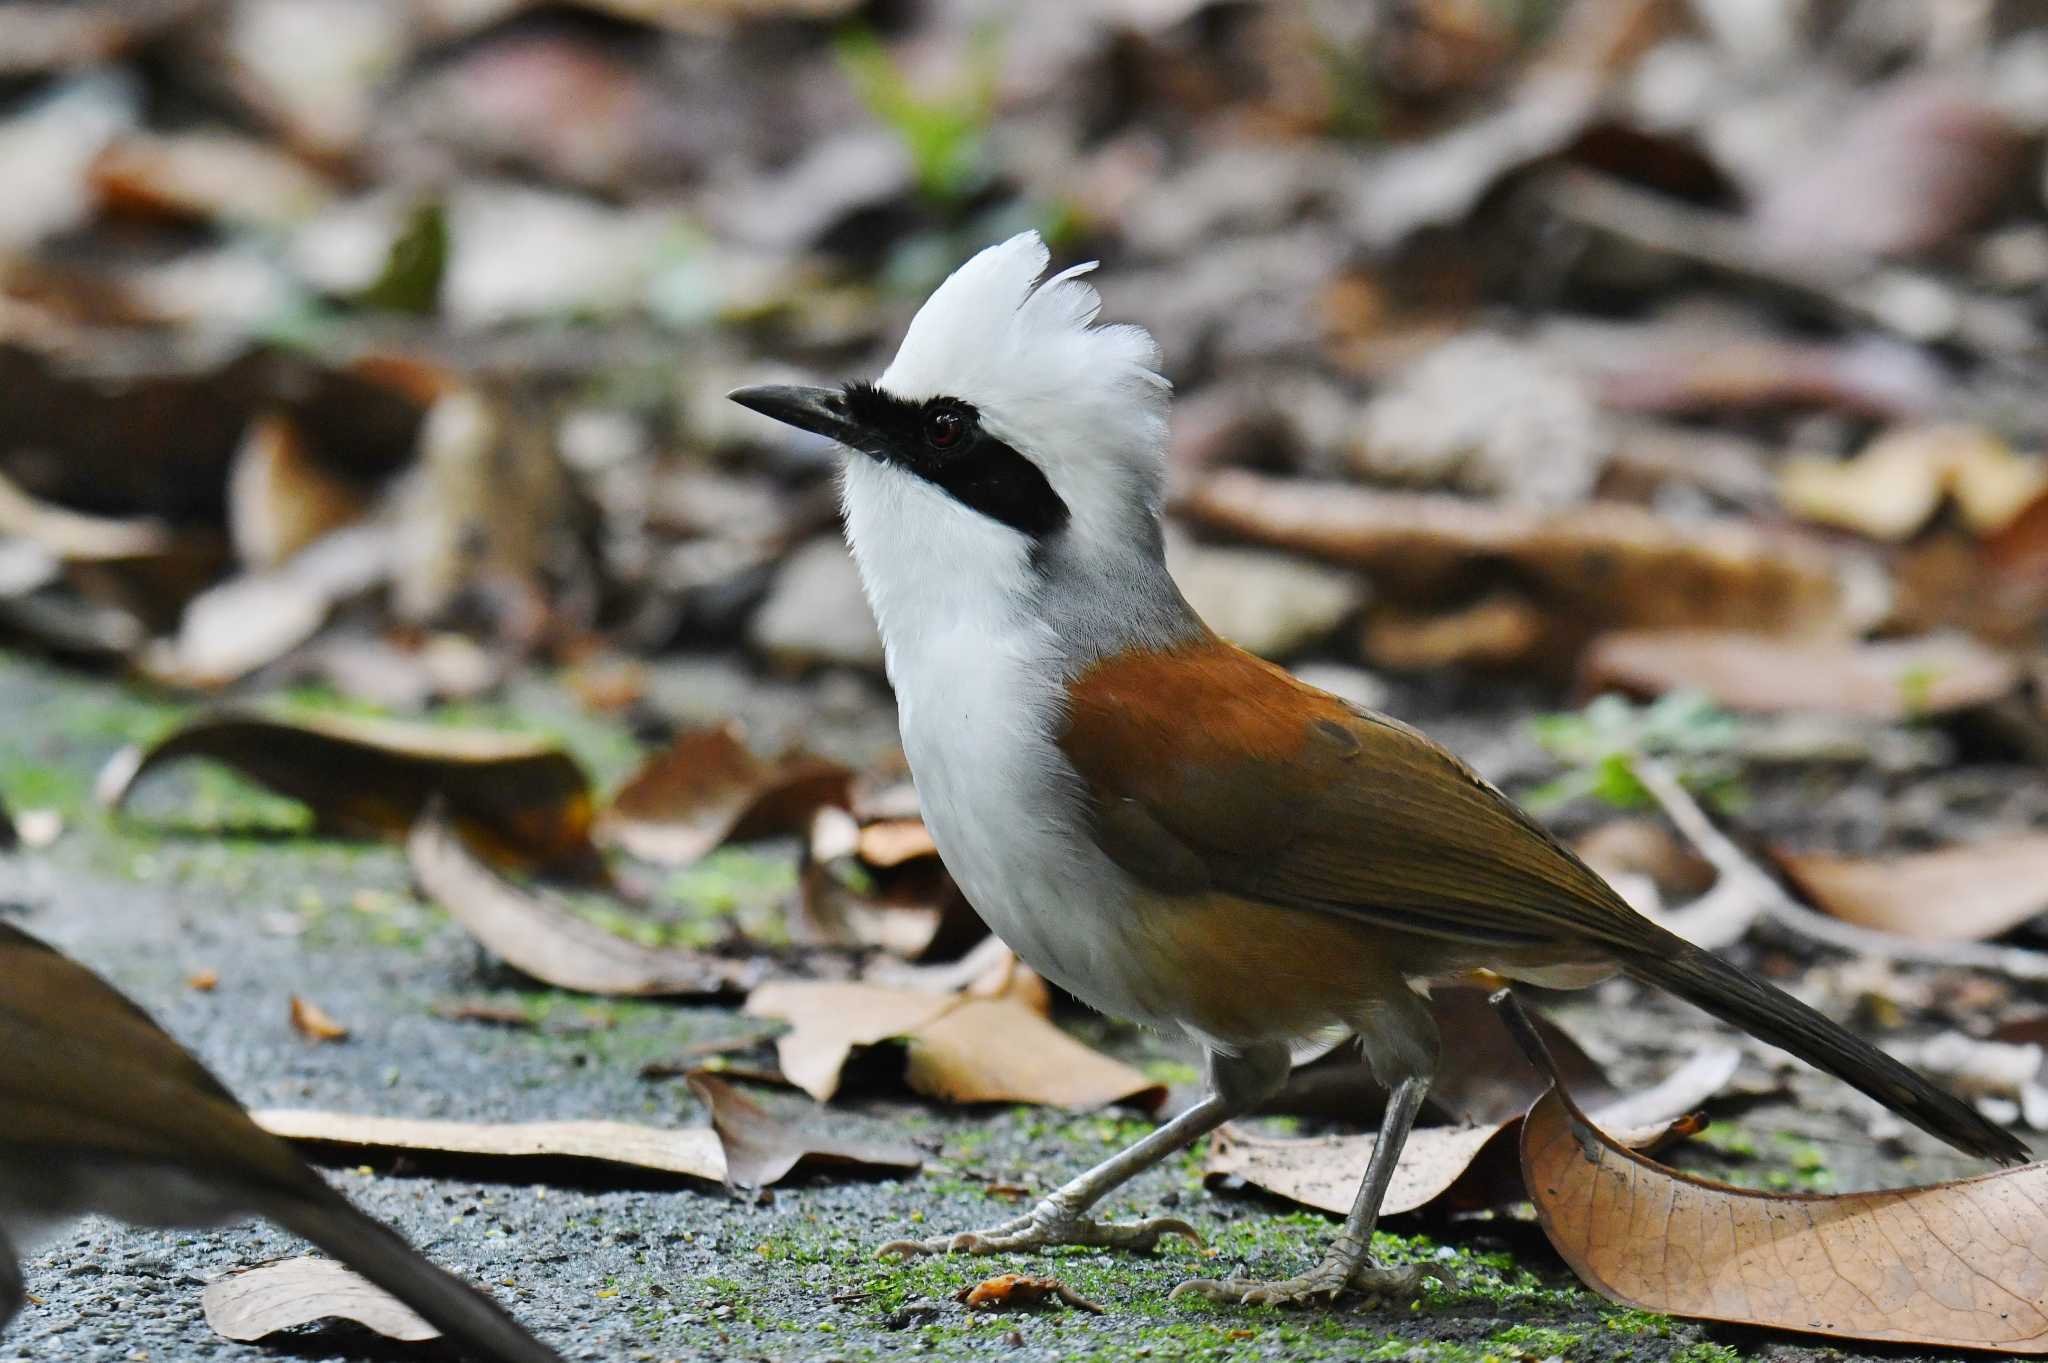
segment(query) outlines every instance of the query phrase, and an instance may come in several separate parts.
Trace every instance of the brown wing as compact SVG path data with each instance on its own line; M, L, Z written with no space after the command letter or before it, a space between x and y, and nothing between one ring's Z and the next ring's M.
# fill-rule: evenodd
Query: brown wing
M1094 795L1097 840L1112 859L1155 888L1183 892L1216 889L1257 901L1355 915L1412 933L1490 945L1641 948L1651 928L1571 852L1451 753L1405 724L1344 703L1219 640L1163 654L1129 655L1097 665L1075 682L1062 748Z
M0 1115L0 1156L11 1150L28 1159L99 1157L176 1166L238 1182L301 1192L317 1180L285 1144L259 1129L227 1090L196 1060L134 1005L95 975L38 940L0 923Z

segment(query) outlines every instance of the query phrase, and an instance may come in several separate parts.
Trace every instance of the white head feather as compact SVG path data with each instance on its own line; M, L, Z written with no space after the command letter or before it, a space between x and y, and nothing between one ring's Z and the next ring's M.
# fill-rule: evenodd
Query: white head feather
M1073 533L1085 544L1106 536L1130 534L1133 511L1148 519L1156 515L1162 487L1169 383L1157 372L1161 354L1149 333L1136 325L1095 326L1101 303L1097 291L1080 277L1096 267L1095 261L1075 266L1039 283L1051 257L1038 232L1028 231L980 251L948 277L920 308L877 387L908 400L954 397L975 406L985 428L1037 465L1069 508Z

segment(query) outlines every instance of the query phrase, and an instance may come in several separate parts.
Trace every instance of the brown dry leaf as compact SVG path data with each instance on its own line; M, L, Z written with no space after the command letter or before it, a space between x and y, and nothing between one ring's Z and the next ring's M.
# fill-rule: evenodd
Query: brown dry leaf
M236 1272L207 1286L200 1301L208 1325L223 1338L248 1343L288 1329L334 1319L351 1321L385 1337L408 1342L439 1338L441 1333L402 1303L336 1261L314 1257L304 1257L271 1262Z
M331 531L363 517L369 502L364 488L335 475L313 457L294 418L283 412L270 412L253 423L238 448L228 476L227 496L230 537L241 562L258 569L276 568Z
M349 1029L340 1023L317 1004L294 993L290 998L289 1016L292 1027L302 1036L313 1042L339 1042L347 1039L350 1034Z
M1059 1280L1047 1277L1033 1277L1010 1273L995 1276L959 1290L953 1298L973 1310L1000 1311L1035 1308L1050 1300L1075 1309L1098 1315L1106 1314L1104 1306L1082 1296Z
M1801 711L1835 713L1891 722L1985 705L2012 693L2022 678L2017 663L1961 634L1872 642L1848 640L1790 641L1737 631L1622 631L1599 636L1588 648L1580 664L1581 686L1588 693L1614 688L1639 696L1657 696L1673 690L1697 690L1727 709L1763 713Z
M187 976L186 981L187 987L197 992L209 993L216 989L220 982L220 977L216 969L204 968Z
M1089 1049L1060 1030L1022 997L962 997L872 984L777 982L762 986L747 999L746 1013L790 1021L792 1029L776 1041L784 1078L823 1102L836 1092L842 1068L855 1049L898 1038L908 1041L907 1083L918 1092L950 1102L1021 1102L1085 1110L1122 1100L1155 1107L1164 1091L1137 1071Z
M865 865L874 869L895 868L913 860L938 857L938 850L922 818L880 819L861 827L858 834L857 853Z
M2035 1354L2048 1352L2048 1230L2039 1212L2048 1197L2048 1167L2038 1163L1962 1181L1904 1189L1833 1196L1774 1194L1733 1188L1666 1168L1625 1148L1593 1124L1560 1087L1533 1106L1522 1130L1521 1159L1529 1195L1550 1241L1586 1284L1621 1304L1668 1314L1851 1338Z
M1546 614L1545 646L1567 657L1590 635L1617 628L1751 628L1786 635L1849 633L1865 624L1866 605L1854 591L1854 563L1815 540L1735 519L1675 520L1632 506L1604 502L1551 512L1484 504L1445 495L1396 492L1231 471L1199 479L1181 504L1184 514L1209 527L1359 567L1370 573L1387 598L1424 606L1469 600L1476 574L1496 575L1526 592Z
M686 1076L691 1090L710 1109L713 1127L722 1143L729 1182L736 1187L757 1188L773 1185L806 1158L875 1169L914 1171L922 1166L923 1154L909 1142L861 1137L848 1129L842 1116L817 1111L795 1120L779 1116L733 1085L710 1072L699 1070Z
M754 757L733 727L721 726L686 732L626 783L600 821L599 837L641 859L665 865L688 865L725 841L801 831L819 806L846 804L852 776L846 767L798 753L769 763Z
M451 1120L402 1118L295 1109L277 1109L252 1113L259 1126L283 1139L357 1153L375 1150L506 1159L568 1159L678 1175L723 1184L727 1172L719 1138L711 1128L666 1129L607 1120L579 1120L514 1123L476 1123Z
M2005 527L2048 488L2048 460L2016 454L1992 432L1975 426L1934 425L1905 427L1886 433L1849 461L1803 454L1786 460L1779 471L1779 498L1791 515L1889 542L1904 541L1927 524L1946 498L1953 497L1967 525L1979 534L1990 535Z
M115 756L102 771L96 789L101 803L118 809L141 779L182 758L202 757L224 763L274 791L308 804L323 826L356 836L404 837L430 801L438 796L468 843L500 863L592 879L603 878L603 864L589 838L591 800L587 776L578 762L548 740L526 735L330 716L286 718L231 712L190 722L146 751L130 748Z
M556 987L603 995L647 996L719 993L752 988L766 970L763 962L729 959L686 949L653 947L629 940L583 919L554 897L509 883L478 859L438 807L430 807L415 824L407 843L408 857L417 883L485 947L525 974Z
M1899 856L1862 858L1778 851L1775 860L1806 897L1836 917L1867 928L1924 941L1980 941L1998 937L2048 909L2048 835L2035 834Z

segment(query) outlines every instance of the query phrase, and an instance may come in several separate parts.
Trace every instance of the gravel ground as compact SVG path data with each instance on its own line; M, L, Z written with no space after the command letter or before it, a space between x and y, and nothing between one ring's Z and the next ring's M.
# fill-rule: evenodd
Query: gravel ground
M1176 1245L1152 1260L1067 1251L1019 1260L883 1265L870 1249L908 1227L963 1228L1015 1214L992 1185L1050 1186L1144 1128L1134 1114L1074 1116L1045 1110L943 1110L909 1101L880 1074L843 1103L850 1117L907 1131L938 1153L918 1178L797 1178L756 1206L697 1185L593 1179L587 1170L466 1166L330 1167L330 1178L432 1256L492 1289L540 1334L574 1359L1146 1358L1679 1359L1866 1357L1777 1336L1688 1325L1615 1309L1579 1289L1531 1224L1510 1219L1396 1226L1389 1253L1454 1259L1467 1281L1403 1314L1232 1312L1165 1300L1172 1283L1194 1274L1295 1272L1317 1249L1329 1223L1236 1189L1204 1190L1192 1156L1139 1179L1115 1205L1124 1214L1173 1205L1208 1233L1213 1257ZM597 1001L540 990L489 963L439 911L415 901L396 850L290 834L292 809L201 768L165 774L129 821L92 812L86 795L98 764L122 743L159 734L180 711L123 688L18 659L0 659L0 791L11 806L62 809L67 831L52 849L0 858L0 912L102 971L205 1059L247 1103L470 1119L603 1117L690 1126L706 1119L680 1080L643 1081L640 1066L692 1043L755 1029L730 1008ZM214 1337L200 1314L202 1286L234 1268L301 1251L266 1225L173 1236L92 1220L33 1252L25 1265L34 1300L0 1344L0 1360L406 1359L442 1356L434 1346L398 1346L339 1325L241 1346ZM665 666L651 688L655 705L688 719L743 711L765 737L792 734L859 760L890 742L887 698L859 680L763 685L730 663ZM1957 1166L1916 1139L1873 1147L1868 1110L1842 1106L1832 1086L1801 1080L1798 1102L1750 1108L1739 1117L1742 1177L1813 1175L1812 1160L1779 1155L1778 1131L1822 1152L1838 1187L1941 1176ZM1557 1013L1626 1079L1650 1074L1683 1051L1701 1024L1674 1008L1613 1018L1615 995ZM560 694L537 687L471 717L558 731L608 784L630 767L636 746L620 727L583 718ZM1107 1315L973 1316L949 1297L988 1272L1049 1271L1107 1307ZM782 893L760 856L742 855L658 885L657 902ZM1094 1018L1072 1019L1091 1040L1184 1083L1186 1051ZM1523 759L1495 715L1438 727L1494 769ZM432 1005L458 999L522 1004L539 1025L511 1029L437 1018ZM286 1023L291 994L312 998L352 1030L345 1044L312 1045ZM210 992L187 984L201 970L219 976ZM253 818L270 833L225 835Z

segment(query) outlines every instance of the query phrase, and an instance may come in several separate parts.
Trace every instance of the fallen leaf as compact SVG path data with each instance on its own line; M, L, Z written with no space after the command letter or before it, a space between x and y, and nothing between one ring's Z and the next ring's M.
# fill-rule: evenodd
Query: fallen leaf
M0 533L30 541L66 562L102 562L156 558L168 551L172 543L171 527L152 517L115 518L86 514L31 497L11 480L0 476Z
M33 850L39 850L53 845L64 832L64 819L59 811L46 808L31 808L18 811L12 818L20 846Z
M1521 1134L1521 1158L1528 1191L1546 1235L1582 1280L1613 1301L1648 1311L1849 1338L2036 1354L2048 1352L2048 1306L2041 1305L2048 1274L2048 1234L2039 1211L2048 1195L2048 1166L2038 1163L1952 1183L1834 1196L1775 1194L1738 1189L1670 1169L1626 1148L1591 1122L1562 1087L1555 1087L1530 1110Z
M866 866L876 869L892 869L914 860L938 857L938 850L922 818L879 819L860 827L857 840L857 854Z
M1540 607L1549 623L1544 646L1567 658L1590 636L1611 629L1717 628L1762 630L1787 636L1849 633L1877 613L1862 599L1856 561L1815 540L1731 518L1683 520L1608 501L1550 512L1488 504L1442 494L1385 491L1228 470L1198 479L1180 505L1185 515L1214 529L1293 549L1366 570L1384 597L1417 609L1464 604L1490 577L1512 586Z
M130 748L110 759L95 788L102 804L118 809L143 777L178 760L199 756L222 762L280 794L306 802L324 825L346 834L405 837L428 802L437 796L447 803L448 816L470 844L497 861L559 874L601 878L603 865L589 839L591 808L588 778L577 761L547 739L515 734L330 716L288 718L230 712L193 721L144 751Z
M366 489L333 473L313 456L295 420L285 412L270 412L254 421L238 448L228 476L227 503L230 538L241 561L257 569L276 568L330 532L361 518L369 507Z
M316 1003L295 994L290 997L290 1022L294 1029L307 1039L314 1042L339 1042L347 1039L350 1034L348 1028L337 1021Z
M855 566L843 541L835 534L816 538L792 551L777 571L767 597L748 622L747 634L752 647L778 669L795 672L820 665L842 665L880 673L884 662L881 638L864 596Z
M1967 525L1978 534L1991 535L2006 527L2048 488L2048 460L2016 454L1992 432L1972 425L1906 426L1883 435L1850 460L1804 454L1787 459L1779 470L1779 499L1790 513L1806 520L1851 530L1881 541L1902 542L1926 525L1946 498L1953 497Z
M1509 1066L1517 1093L1501 1095L1513 1108L1475 1124L1419 1127L1411 1131L1389 1186L1383 1214L1394 1215L1445 1202L1454 1208L1477 1209L1519 1199L1524 1193L1513 1158L1513 1142L1527 1106L1543 1091L1541 1073L1525 1058ZM1341 1214L1348 1213L1377 1141L1374 1134L1340 1134L1309 1138L1267 1137L1227 1124L1212 1137L1202 1170L1208 1180L1237 1177L1263 1190L1313 1208ZM1651 1146L1693 1130L1685 1118L1727 1083L1740 1061L1733 1047L1713 1046L1701 1051L1651 1089L1613 1097L1608 1106L1631 1144ZM1485 1066L1458 1064L1459 1070L1480 1074ZM1536 1077L1535 1089L1522 1089L1520 1079ZM1575 1069L1591 1065L1581 1057L1572 1062ZM1547 1038L1563 1034L1546 1027ZM1610 1093L1602 1079L1595 1088Z
M1016 997L976 998L867 984L776 981L755 990L744 1007L747 1014L789 1021L792 1029L777 1040L778 1057L785 1079L823 1102L836 1093L842 1068L855 1049L901 1038L909 1043L906 1078L913 1090L951 1102L1023 1102L1085 1110L1121 1100L1154 1107L1164 1091L1135 1070L1087 1048L1056 1027L1028 1003Z
M896 957L913 961L932 951L950 925L957 928L949 937L984 936L986 931L947 873L921 820L884 820L862 827L846 809L828 804L813 813L799 872L798 892L791 904L791 935L796 941L851 948L878 947Z
M2048 909L2048 835L2028 835L1897 856L1862 858L1809 853L1776 852L1775 860L1807 898L1836 917L1864 927L1924 941L1980 941L1998 937Z
M200 1298L207 1324L224 1339L250 1343L285 1330L333 1319L348 1320L387 1338L412 1342L439 1338L441 1333L405 1305L339 1263L329 1259L304 1257L268 1263L236 1272L209 1285Z
M418 884L485 947L525 974L556 987L594 994L636 996L703 994L748 989L758 982L766 967L762 962L726 958L684 949L652 947L624 938L580 917L556 897L506 881L478 859L438 807L430 807L415 824L407 843L408 859Z
M848 1129L844 1116L817 1111L794 1119L779 1116L724 1079L701 1069L686 1076L691 1090L710 1109L713 1128L721 1141L731 1185L755 1189L775 1184L801 1162L808 1159L876 1169L914 1171L922 1166L923 1153L905 1141L863 1137Z
M778 1063L788 1081L822 1103L837 1093L842 1068L855 1050L908 1035L952 1006L954 999L943 995L856 983L771 981L753 991L743 1009L748 1015L787 1021L791 1029L776 1040Z
M1011 1273L996 1276L959 1290L953 1298L973 1310L1000 1311L1036 1308L1051 1299L1074 1309L1098 1315L1107 1313L1101 1305L1080 1295L1061 1281L1047 1277L1032 1277Z
M2008 119L1982 82L1922 67L1868 88L1804 150L1783 146L1767 163L1773 172L1759 189L1751 218L1761 246L1812 271L1871 256L1914 255L1937 246L1982 217L2007 189L2026 152L2025 132Z
M852 773L838 764L796 753L768 763L754 757L733 727L722 726L686 732L628 781L599 822L599 837L637 857L663 865L687 865L726 841L802 831L818 807L847 802Z
M275 662L314 637L339 605L372 592L389 579L397 553L396 539L387 527L373 524L341 525L275 566L242 573L207 588L188 602L175 639L151 648L141 660L144 672L167 685L208 689L223 687Z
M93 187L105 206L117 212L243 226L288 228L312 216L333 196L332 186L320 175L288 153L256 139L224 132L200 131L171 134L136 131L118 137L99 153L91 168Z
M1016 1102L1086 1111L1122 1101L1149 1109L1157 1106L1166 1091L1136 1070L1084 1046L1025 1003L1011 998L969 998L960 1000L910 1035L906 1080L915 1091L953 1103Z
M1726 709L1763 713L1796 711L1825 712L1894 721L1985 705L2011 693L2020 683L2020 668L2009 658L1960 634L1896 640L1785 640L1737 631L1627 631L1601 635L1590 644L1580 663L1581 687L1588 693L1611 689L1649 698L1677 690L1698 691Z
M720 1140L711 1128L666 1129L615 1121L593 1120L487 1123L363 1115L313 1110L275 1109L252 1113L259 1126L283 1139L357 1153L375 1150L499 1159L564 1159L672 1174L723 1184L727 1173Z
M218 972L210 968L192 972L186 979L187 986L197 992L209 993L218 987L220 980Z

